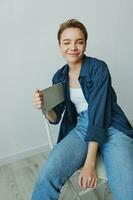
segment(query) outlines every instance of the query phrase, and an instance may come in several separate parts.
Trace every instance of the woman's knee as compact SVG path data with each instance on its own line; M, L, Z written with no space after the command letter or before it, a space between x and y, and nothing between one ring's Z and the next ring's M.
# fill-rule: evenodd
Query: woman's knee
M64 171L64 170L62 166L63 162L62 164L62 158L58 156L54 155L54 153L52 153L48 159L44 164L41 169L39 173L39 175L37 179L37 182L40 184L44 182L44 180L51 181L55 178L56 180L57 178L60 179L64 174L63 175Z

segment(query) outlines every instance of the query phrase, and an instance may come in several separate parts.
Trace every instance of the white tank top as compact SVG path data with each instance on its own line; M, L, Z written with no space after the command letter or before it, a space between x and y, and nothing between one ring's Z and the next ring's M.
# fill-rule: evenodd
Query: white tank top
M88 104L85 98L81 88L70 88L70 98L72 102L73 104L74 102L77 112L79 113L88 109Z

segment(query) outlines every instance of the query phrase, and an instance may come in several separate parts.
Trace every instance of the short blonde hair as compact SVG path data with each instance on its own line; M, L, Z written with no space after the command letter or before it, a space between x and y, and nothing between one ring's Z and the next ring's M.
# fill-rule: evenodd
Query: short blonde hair
M78 28L83 32L85 40L86 43L88 36L88 34L86 29L87 28L83 25L84 24L79 21L75 19L70 19L66 21L61 24L60 25L57 35L57 38L60 45L60 43L61 35L64 30L68 28Z

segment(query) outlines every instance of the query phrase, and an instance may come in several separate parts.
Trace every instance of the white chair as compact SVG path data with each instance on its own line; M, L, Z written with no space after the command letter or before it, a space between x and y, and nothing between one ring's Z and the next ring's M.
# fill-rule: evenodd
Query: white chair
M80 170L77 170L68 180L64 186L61 191L60 200L90 200L111 200L111 195L107 185L107 179L101 155L98 154L96 168L98 176L98 184L96 189L91 189L89 188L85 190L81 190L78 185L78 176L80 172ZM45 103L42 108L42 112L43 112L46 129L46 131L48 138L49 145L52 150L54 144L53 143L50 130L49 123L46 117L45 116L46 112L50 110L58 104L64 101L63 88L62 82L51 86L41 91L44 96L45 100Z

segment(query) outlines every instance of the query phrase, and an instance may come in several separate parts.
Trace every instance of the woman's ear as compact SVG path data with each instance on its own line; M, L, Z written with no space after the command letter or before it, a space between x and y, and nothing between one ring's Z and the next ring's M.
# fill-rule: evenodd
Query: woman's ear
M86 51L87 43L85 43L84 53Z

